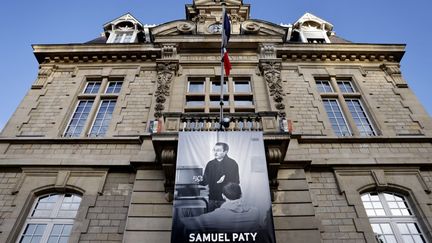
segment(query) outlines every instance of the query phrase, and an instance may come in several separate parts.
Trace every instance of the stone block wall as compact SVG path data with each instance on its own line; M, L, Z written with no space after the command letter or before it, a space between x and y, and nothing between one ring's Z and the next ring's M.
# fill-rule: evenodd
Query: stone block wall
M147 242L153 242L166 243L170 242L171 237L172 217L172 203L167 200L164 185L164 176L163 171L155 170L137 170L136 180L135 180L125 233L124 243Z
M312 134L317 135L325 134L325 128L321 119L319 119L319 111L316 105L316 98L311 90L311 85L298 70L297 67L292 67L292 70L284 70L282 73L282 79L284 91L286 92L285 105L286 107L287 119L292 120L294 131L297 133L307 134L312 135Z
M278 174L279 186L274 196L273 209L273 215L276 238L276 242L320 242L319 228L319 224L314 211L311 197L306 179L305 173L303 169L281 169Z
M81 234L79 242L84 243L108 242L111 243L119 243L123 241L123 233L125 228L134 179L134 174L126 173L109 173L106 180L102 195L96 197L95 205L89 208L85 219L89 222L87 231Z
M391 82L387 80L384 71L380 70L381 71L369 71L361 84L362 86L366 87L371 94L370 97L375 103L375 108L383 118L383 122L386 123L380 125L387 127L397 135L404 135L423 134L422 128L417 120L413 120L413 114L414 107L410 107L406 101L406 97L401 96L398 88ZM416 105L420 107L420 104Z
M358 232L356 228L355 221L357 217L357 214L354 207L349 205L344 195L340 194L337 186L335 177L333 173L324 171L322 172L308 172L308 182L316 216L320 220L321 228L321 238L322 242L366 242L365 238L362 232Z
M4 171L0 173L0 238L3 238L2 233L3 235L3 230L2 230L4 226L5 220L11 218L15 207L15 201L16 195L12 194L13 190L21 175L21 173L11 171L11 172Z
M152 105L153 95L156 85L156 72L148 71L140 71L138 76L132 78L132 80L127 87L122 88L126 89L123 102L116 104L121 106L120 116L116 125L114 133L120 135L137 135L144 134L146 131L148 119L152 118L152 114L149 113Z

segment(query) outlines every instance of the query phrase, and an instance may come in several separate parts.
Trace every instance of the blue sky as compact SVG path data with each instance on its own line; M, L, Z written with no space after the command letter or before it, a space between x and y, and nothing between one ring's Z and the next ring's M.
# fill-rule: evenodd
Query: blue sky
M82 43L97 37L102 31L103 24L129 11L142 22L146 24L158 24L185 17L184 3L192 3L192 0L167 0L149 1L127 0L79 0L69 1L47 0L40 1L26 0L5 1L0 9L0 22L2 26L0 41L0 87L0 130L13 113L37 76L38 65L32 52L31 44L74 43ZM407 43L407 51L402 62L402 68L403 74L409 85L428 112L432 115L432 95L428 94L432 91L432 77L429 73L432 63L429 58L432 54L432 32L430 28L432 24L430 13L432 6L432 0L419 0L411 2L399 0L366 0L358 1L336 0L324 1L310 0L243 0L251 5L251 17L266 20L277 23L293 23L306 12L312 13L332 23L337 35L354 42L363 43Z

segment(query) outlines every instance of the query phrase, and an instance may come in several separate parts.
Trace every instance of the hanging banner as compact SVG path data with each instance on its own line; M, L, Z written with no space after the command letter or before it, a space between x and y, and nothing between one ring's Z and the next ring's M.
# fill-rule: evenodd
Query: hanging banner
M208 242L243 242L274 243L275 241L269 184L267 170L263 137L262 132L180 132L179 137L173 211L173 223L171 243Z

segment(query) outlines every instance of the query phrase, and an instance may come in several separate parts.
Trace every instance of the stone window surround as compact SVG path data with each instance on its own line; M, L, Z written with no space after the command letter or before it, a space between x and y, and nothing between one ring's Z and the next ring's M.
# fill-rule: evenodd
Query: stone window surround
M97 196L102 194L103 189L108 173L108 169L103 169L88 171L80 169L72 169L68 170L40 168L27 168L22 171L20 179L12 190L12 194L16 194L15 204L15 208L10 218L6 219L0 229L4 232L0 238L0 242L16 242L19 238L28 216L36 200L41 196L54 193L64 194L67 193L75 194L81 197L82 200L75 219L71 234L68 242L73 243L79 242L80 235L87 232L89 222L86 217L89 208L95 206L96 202Z
M362 194L375 191L382 192L393 192L405 196L418 220L419 225L423 230L425 238L430 241L432 237L431 233L432 223L428 219L432 218L432 211L429 205L431 201L430 196L431 190L425 181L419 168L415 167L399 168L375 168L369 169L350 167L333 168L340 195L345 195L349 206L353 206L356 212L357 218L354 219L354 223L358 232L362 232L365 236L366 242L376 243L375 236L372 230L369 219L361 199Z
M370 124L372 125L375 135L373 136L378 136L382 135L379 127L373 114L373 112L368 112L371 110L369 105L366 100L361 97L365 96L361 89L359 84L360 82L356 75L350 75L342 74L340 75L312 75L312 81L314 89L318 93L318 97L325 98L330 98L337 99L341 109L345 117L353 137L366 137L364 136L360 136L360 132L353 118L346 102L345 101L346 98L350 99L350 98L359 100L365 112ZM319 93L319 92L316 86L316 82L321 80L328 80L333 90L333 93ZM355 91L354 93L343 93L340 89L338 83L338 82L342 81L350 81ZM329 125L325 127L331 128L331 124L327 117L326 123L327 121ZM322 103L322 113L326 114L325 108ZM331 130L333 135L335 135L333 129L328 129Z
M219 112L220 106L212 106L211 98L218 97L218 101L220 98L220 91L216 91L212 90L212 83L216 78L220 79L220 76L200 75L189 75L186 79L187 85L186 83L185 100L185 108L184 108L186 112L202 112L206 113L211 112ZM224 93L224 97L228 97L229 102L224 102L224 111L232 113L236 112L255 111L254 89L253 84L252 76L239 76L241 75L233 77L225 77L225 83L229 84L224 90L229 92ZM194 93L196 92L189 93L189 82L197 82L197 78L203 78L204 84L204 92L200 93ZM238 82L244 82L248 81L250 85L250 92L235 92L235 82L238 77ZM196 97L204 97L204 106L197 106L187 107L186 102L188 98L193 98ZM235 103L236 97L246 97L251 98L252 106L236 106Z
M83 131L79 137L69 137L72 138L78 138L89 137L94 122L100 106L103 100L119 100L119 97L122 91L119 93L107 93L109 83L115 81L123 81L122 90L125 86L126 82L126 77L122 75L114 75L110 76L88 76L84 77L79 88L75 98L73 102L70 103L74 105L68 109L70 109L65 118L64 128L59 136L69 138L66 134L68 128L71 122L73 116L76 110L80 100L93 100L94 102L89 115L86 120ZM87 86L88 82L94 82L96 81L101 82L99 92L94 94L84 93ZM105 135L105 137L112 135L112 123L110 127ZM113 114L115 114L119 106L117 101L117 103Z

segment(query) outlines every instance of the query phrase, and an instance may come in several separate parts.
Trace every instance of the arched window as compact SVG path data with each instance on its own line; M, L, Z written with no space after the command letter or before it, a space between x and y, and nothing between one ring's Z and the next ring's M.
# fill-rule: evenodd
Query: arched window
M382 193L372 192L361 195L361 198L373 230L379 243L422 243L427 242L413 211L405 197L398 194L387 192Z
M28 216L24 227L17 242L22 243L67 243L69 239L77 212L81 202L81 197L73 194L50 194L48 195L40 196L34 204Z

